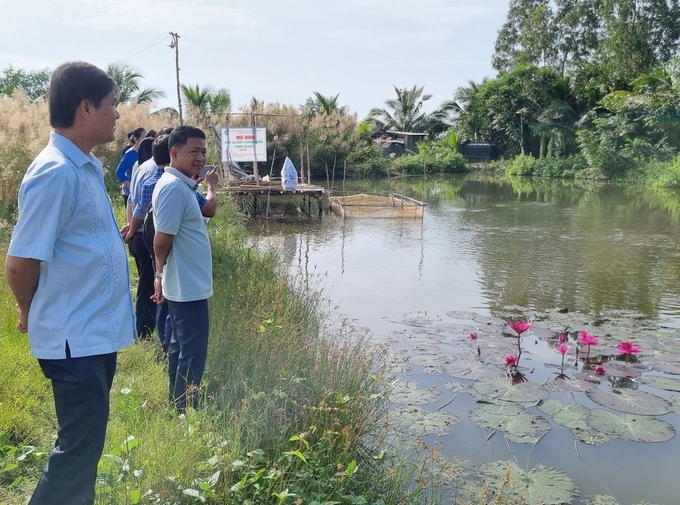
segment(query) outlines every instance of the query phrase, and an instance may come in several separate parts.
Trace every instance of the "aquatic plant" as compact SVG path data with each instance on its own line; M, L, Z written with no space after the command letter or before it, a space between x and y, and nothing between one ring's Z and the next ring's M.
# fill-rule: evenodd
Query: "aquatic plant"
M641 352L641 348L633 342L625 341L618 344L617 348L621 355L625 355L627 361L630 356L634 356L634 354Z
M567 341L567 337L565 333L560 333L558 337L560 343L566 342Z
M518 362L518 356L508 355L505 357L506 365L509 367L516 366Z
M470 332L469 338L473 340L477 340L478 338L478 334L476 332L472 332L471 334Z
M561 361L561 368L565 367L564 366L564 359L565 355L569 350L569 345L562 343L557 348L557 352L562 355L561 356L562 360Z
M604 375L606 372L605 368L601 365L597 365L595 369L595 373L598 375Z
M587 346L587 352L585 362L587 362L589 358L590 349L591 345L593 345L597 343L599 339L596 337L590 334L586 331L581 331L578 338L579 342Z
M531 324L521 321L510 321L509 326L518 334L518 338L523 333L530 329L532 326Z

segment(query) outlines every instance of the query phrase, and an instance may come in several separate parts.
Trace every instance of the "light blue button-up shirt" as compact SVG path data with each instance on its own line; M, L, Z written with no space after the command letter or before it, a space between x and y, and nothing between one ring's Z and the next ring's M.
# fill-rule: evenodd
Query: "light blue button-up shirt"
M67 341L72 358L110 353L132 343L135 333L135 319L130 289L130 277L126 252L105 187L101 162L91 154L87 155L65 137L52 132L48 144L29 167L23 179L19 194L19 218L13 233L8 252L12 256L40 260L40 276L36 292L31 304L28 320L28 333L33 355L41 359L65 359Z

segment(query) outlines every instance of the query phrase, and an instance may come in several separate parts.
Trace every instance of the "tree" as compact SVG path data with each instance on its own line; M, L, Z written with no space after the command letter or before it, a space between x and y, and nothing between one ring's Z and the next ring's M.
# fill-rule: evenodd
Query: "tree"
M221 88L209 96L208 101L209 106L211 113L219 115L223 115L228 113L231 109L232 104L231 100L230 91L226 88Z
M160 89L153 87L141 89L139 80L143 79L142 74L138 72L128 65L110 64L107 68L107 74L115 81L119 88L119 93L118 100L122 103L129 103L133 101L139 103L151 103L160 98L165 97L165 93Z
M680 11L677 0L601 0L596 11L601 20L603 35L594 56L597 63L603 67L604 73L608 74L614 90L630 90L630 83L641 74L648 73L651 69L668 61L676 52L677 45L680 40Z
M319 92L313 91L316 98L316 102L320 111L326 115L330 115L337 111L341 115L346 114L348 110L348 106L339 107L338 102L339 94L332 96L326 97Z
M441 124L446 116L446 111L438 109L430 113L422 112L424 102L431 99L432 95L423 93L425 86L400 89L394 86L398 98L385 101L386 108L372 108L367 118L380 128L389 129L405 132L424 132L433 133Z
M196 109L200 115L215 114L219 116L229 113L232 105L230 93L227 88L222 88L216 91L210 86L202 88L199 85L191 86L181 84L181 90L187 105Z
M213 94L212 87L208 86L202 89L197 83L194 87L182 84L181 86L181 90L187 105L191 106L197 109L200 114L207 114L210 110L210 99Z
M511 0L506 21L499 31L495 46L495 52L492 58L492 66L499 71L504 71L523 65L542 65L555 66L558 60L555 42L556 37L552 10L548 0Z
M459 87L455 93L453 100L447 101L442 105L442 109L457 116L454 121L460 131L465 135L471 137L476 141L481 140L480 131L483 126L486 122L486 110L479 106L478 94L481 86L470 79L467 87ZM489 80L485 78L481 85L483 85Z
M4 69L0 75L0 95L10 95L16 90L21 89L27 97L34 101L46 95L51 77L51 72L47 69L39 71L26 71L19 69L15 69L11 64Z
M553 69L530 66L523 66L500 74L497 78L488 80L477 86L459 90L460 95L466 94L467 105L460 117L459 124L464 133L470 133L471 125L480 138L495 144L504 152L527 154L538 152L538 139L532 125L540 112L552 102L551 89L558 76Z

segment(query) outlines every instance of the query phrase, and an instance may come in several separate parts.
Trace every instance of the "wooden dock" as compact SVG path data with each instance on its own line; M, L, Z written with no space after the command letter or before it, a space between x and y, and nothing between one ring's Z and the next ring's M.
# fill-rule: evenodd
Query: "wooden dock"
M262 197L269 198L274 197L288 199L293 201L297 200L301 200L302 205L297 208L311 216L312 206L312 199L316 199L319 217L322 213L322 204L325 191L324 187L298 183L297 189L293 191L288 190L284 190L280 179L277 180L265 181L231 182L227 185L222 187L223 192L235 194L242 200L246 200L252 195L253 207L253 215L258 214L258 206Z

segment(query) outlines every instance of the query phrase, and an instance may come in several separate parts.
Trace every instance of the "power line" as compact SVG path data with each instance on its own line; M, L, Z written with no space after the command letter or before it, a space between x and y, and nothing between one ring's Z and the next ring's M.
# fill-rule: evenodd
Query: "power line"
M161 43L167 40L167 36L152 45L151 45L146 48L139 51L131 55L116 62L114 63L116 64L120 63L144 52Z

